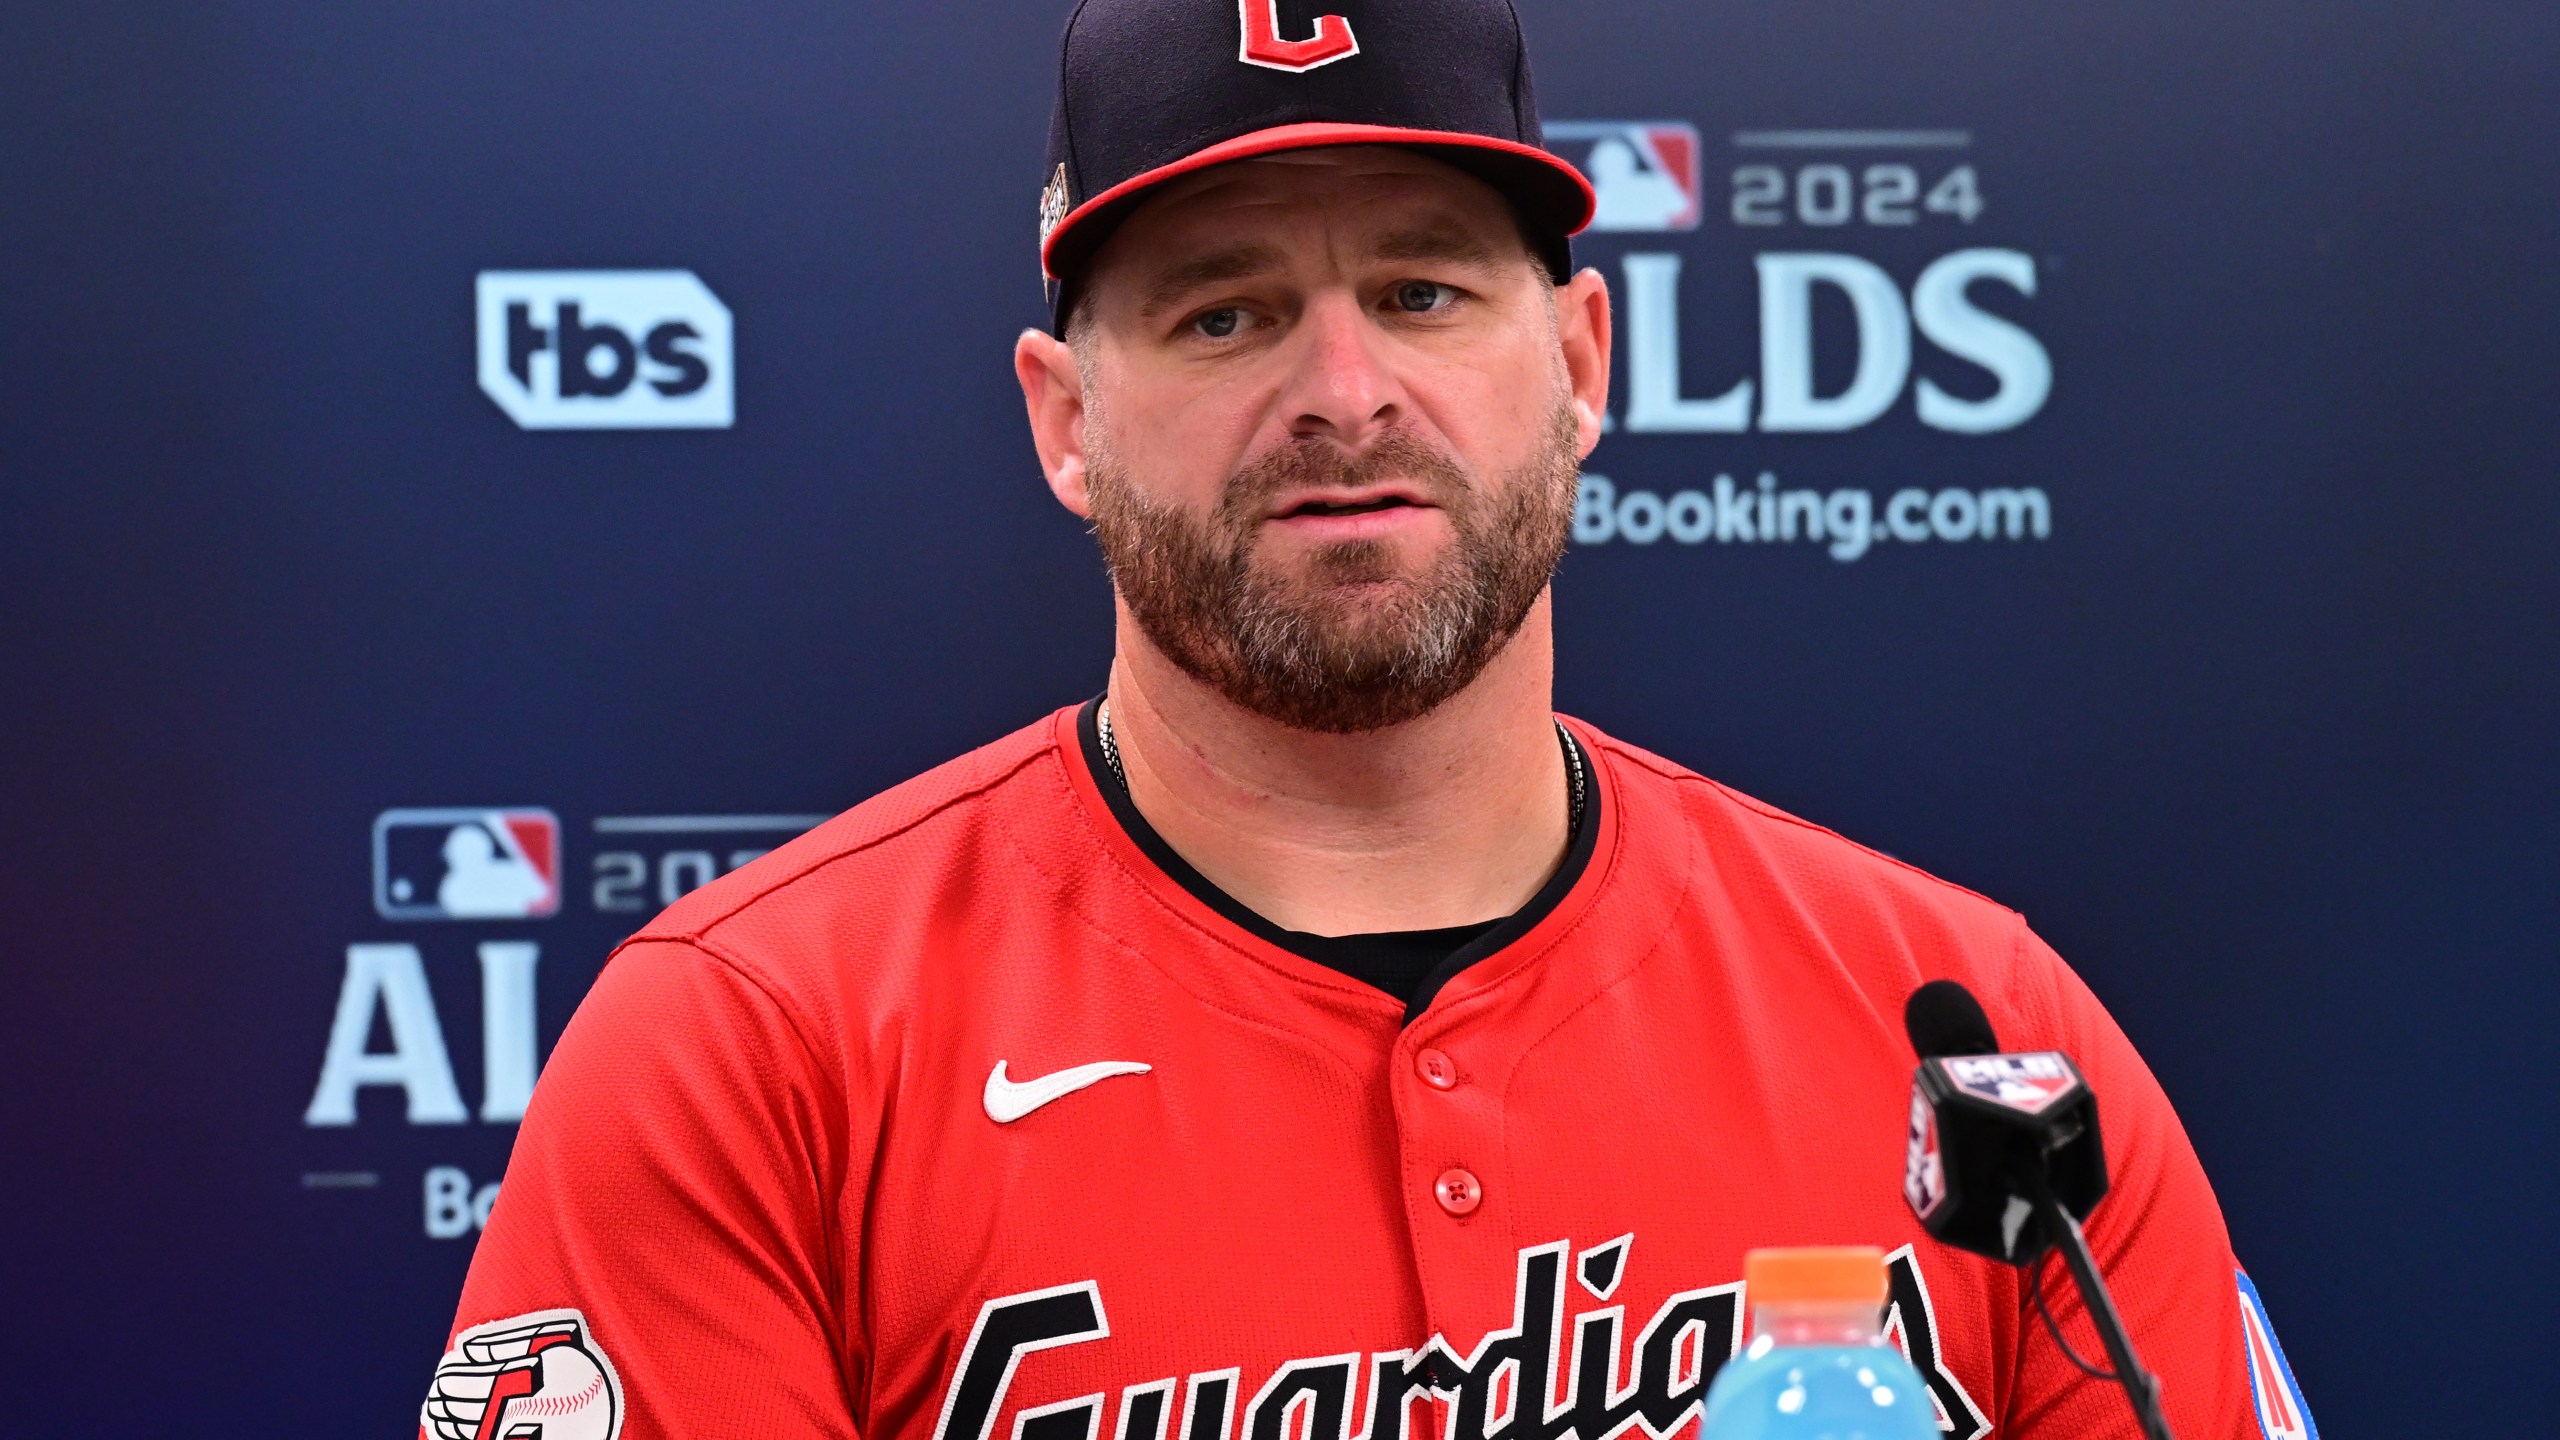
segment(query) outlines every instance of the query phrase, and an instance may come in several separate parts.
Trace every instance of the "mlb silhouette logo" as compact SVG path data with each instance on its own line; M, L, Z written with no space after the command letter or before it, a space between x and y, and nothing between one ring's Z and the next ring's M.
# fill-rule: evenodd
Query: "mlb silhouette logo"
M1915 1214L1925 1220L1943 1203L1947 1194L1946 1175L1934 1110L1925 1094L1916 1088L1911 1101L1904 1186L1905 1198Z
M1543 127L1549 146L1575 162L1592 184L1598 201L1589 230L1596 232L1652 232L1697 229L1702 218L1700 137L1694 126L1678 121L1555 121Z
M390 920L510 920L548 917L559 909L559 821L550 811L537 808L499 809L393 809L378 815L373 828L374 903L378 914Z
M2080 1083L2074 1071L2057 1052L1955 1058L1941 1061L1950 1077L1962 1091L2027 1115L2039 1114L2072 1093Z

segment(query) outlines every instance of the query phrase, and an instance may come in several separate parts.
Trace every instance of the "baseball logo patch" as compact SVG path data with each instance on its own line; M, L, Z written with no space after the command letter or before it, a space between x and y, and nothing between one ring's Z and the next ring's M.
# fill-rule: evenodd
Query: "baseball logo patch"
M2269 1323L2260 1295L2245 1272L2235 1272L2238 1286L2244 1350L2255 1410L2264 1440L2317 1440L2318 1433L2296 1380Z
M476 1325L462 1332L440 1361L420 1415L424 1434L434 1440L618 1440L624 1419L620 1380L580 1311L559 1308Z
M2067 1062L2055 1051L1949 1058L1938 1062L1960 1090L2027 1115L2039 1114L2073 1093L2080 1085Z
M1070 193L1066 165L1060 163L1041 195L1039 210L1039 244L1044 255L1050 238L1071 208L1069 203Z

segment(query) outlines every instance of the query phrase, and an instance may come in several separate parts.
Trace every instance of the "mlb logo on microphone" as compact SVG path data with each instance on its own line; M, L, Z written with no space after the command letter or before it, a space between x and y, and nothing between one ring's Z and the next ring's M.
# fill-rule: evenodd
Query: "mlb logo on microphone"
M1925 1093L1915 1089L1910 1108L1904 1187L1905 1199L1916 1215L1925 1221L1944 1201L1947 1194L1946 1174L1934 1109Z
M481 271L476 282L478 378L481 389L523 429L729 428L734 422L732 315L694 273L685 270Z
M1549 146L1575 163L1592 183L1598 201L1590 227L1593 232L1653 232L1697 229L1702 216L1701 149L1699 134L1689 123L1674 121L1554 121L1543 127Z
M510 920L544 918L557 912L561 900L559 822L550 811L537 808L495 809L392 809L379 815L373 825L374 906L380 915L390 920Z
M2027 1053L1951 1058L1940 1061L1950 1078L1965 1092L2027 1115L2039 1114L2075 1091L2080 1083L2070 1065L2056 1052Z

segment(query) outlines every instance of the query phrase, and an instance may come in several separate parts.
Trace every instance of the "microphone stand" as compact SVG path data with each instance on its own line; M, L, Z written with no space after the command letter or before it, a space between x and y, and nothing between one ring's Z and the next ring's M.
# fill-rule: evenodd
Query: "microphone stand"
M2041 1164L2024 1167L2026 1185L2048 1232L2056 1240L2146 1440L2175 1440L2160 1407L2158 1378L2140 1366L2127 1331L2089 1249L2079 1223L2060 1203Z

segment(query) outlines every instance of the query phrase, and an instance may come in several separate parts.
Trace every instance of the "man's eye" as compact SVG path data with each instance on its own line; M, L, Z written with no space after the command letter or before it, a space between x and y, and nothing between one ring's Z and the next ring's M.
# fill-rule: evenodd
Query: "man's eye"
M1202 314L1194 323L1197 331L1210 338L1228 338L1241 329L1244 319L1243 313L1239 308L1227 307Z
M1451 287L1436 282L1410 281L1399 285L1394 292L1394 301L1398 309L1408 313L1426 313L1444 308L1455 299Z

